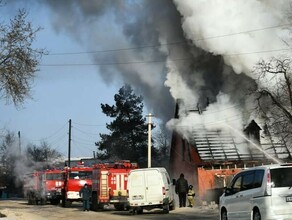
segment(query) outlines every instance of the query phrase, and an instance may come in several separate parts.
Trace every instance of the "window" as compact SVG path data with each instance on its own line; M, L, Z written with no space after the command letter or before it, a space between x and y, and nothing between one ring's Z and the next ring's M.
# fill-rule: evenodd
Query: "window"
M71 171L69 175L69 178L72 179L83 179L81 180L88 179L92 179L92 171Z
M241 191L250 189L254 188L254 172L252 171L253 172L248 172L243 175L242 186Z
M255 173L254 184L254 188L256 188L261 187L264 174L264 170L256 170Z
M46 179L49 180L63 180L64 179L63 174L64 173L47 173L46 175Z
M241 189L242 176L238 176L238 178L236 178L232 185L232 187L231 187L234 193L236 193L240 191Z
M272 169L270 170L271 174L271 180L274 184L274 187L291 187L292 185L292 168L279 168L275 169Z

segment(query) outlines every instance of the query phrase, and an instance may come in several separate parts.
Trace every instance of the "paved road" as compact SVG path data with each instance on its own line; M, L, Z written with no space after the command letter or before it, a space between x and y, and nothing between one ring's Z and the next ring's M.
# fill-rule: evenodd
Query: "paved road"
M141 215L132 215L127 211L118 211L110 209L104 211L92 212L94 211L84 212L82 211L81 204L77 203L75 204L73 203L71 208L63 208L59 206L55 206L49 205L39 206L27 205L27 202L23 200L0 200L0 213L5 214L8 218L0 218L0 219L15 220L63 220L61 219L68 220L82 219L91 220L127 220L141 220L145 219L164 220L186 220L190 219L211 220L218 220L218 210L210 209L207 208L205 209L199 207L193 208L177 208L173 211L168 214L163 214L161 210L157 209L157 210L146 211Z

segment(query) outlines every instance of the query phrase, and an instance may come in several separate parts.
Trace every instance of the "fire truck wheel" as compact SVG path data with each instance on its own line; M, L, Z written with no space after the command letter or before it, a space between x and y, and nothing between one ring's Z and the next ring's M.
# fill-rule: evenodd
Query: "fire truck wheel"
M58 199L53 199L50 201L52 205L58 205L60 202L60 200Z
M29 193L28 195L28 205L32 205L33 202L31 197Z
M129 211L130 209L130 205L126 205L125 209L127 210L125 211Z
M62 207L66 207L66 202L65 191L63 188L61 191L61 201L62 199L61 203Z
M91 201L92 199L91 207L92 205L92 210L95 211L99 210L98 209L97 198L97 193L96 192L92 192L92 197Z
M115 204L114 206L116 210L121 211L125 210L124 204Z
M46 203L46 199L42 198L40 201L40 205L45 205Z
M65 202L65 206L66 208L71 207L72 203L71 201L67 200Z

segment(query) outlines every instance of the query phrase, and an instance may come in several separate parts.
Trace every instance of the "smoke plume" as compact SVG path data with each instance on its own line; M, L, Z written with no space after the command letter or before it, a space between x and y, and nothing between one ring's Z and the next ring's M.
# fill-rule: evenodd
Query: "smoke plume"
M111 0L82 1L76 0L51 1L47 0L39 4L50 7L52 15L52 23L56 32L68 34L88 50L104 51L92 54L92 62L100 64L98 68L105 82L110 83L117 80L121 80L132 84L137 91L142 93L147 106L154 114L165 122L169 121L168 125L179 130L181 125L190 128L199 124L208 128L211 124L219 125L223 122L233 123L233 118L237 127L243 127L250 119L252 104L246 97L248 89L256 86L255 77L252 72L253 67L261 58L266 59L273 56L286 53L289 48L288 13L290 6L290 1L286 0L275 1L271 0L222 0L177 0L133 1ZM168 121L174 116L174 103L180 100L180 119ZM189 110L199 110L204 112L205 117L200 118L191 114Z

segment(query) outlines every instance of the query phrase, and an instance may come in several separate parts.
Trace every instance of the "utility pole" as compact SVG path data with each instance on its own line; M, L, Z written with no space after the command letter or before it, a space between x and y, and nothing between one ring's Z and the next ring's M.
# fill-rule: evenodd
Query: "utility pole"
M67 166L70 167L71 152L71 118L69 121L69 132L68 147L68 162Z
M19 145L19 155L21 155L21 140L20 131L18 131Z
M152 124L151 120L152 118L152 114L150 113L147 115L148 119L148 168L152 167L151 166L151 138Z

